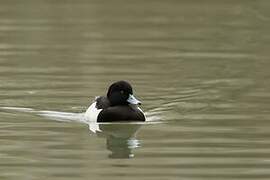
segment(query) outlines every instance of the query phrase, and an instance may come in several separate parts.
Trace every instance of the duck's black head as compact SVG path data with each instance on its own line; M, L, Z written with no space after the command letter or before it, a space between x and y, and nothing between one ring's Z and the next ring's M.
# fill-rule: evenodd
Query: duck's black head
M142 103L136 99L133 95L133 91L131 86L128 82L124 81L118 81L114 83L109 87L107 94L107 98L109 99L111 106L122 105L134 104L139 105Z

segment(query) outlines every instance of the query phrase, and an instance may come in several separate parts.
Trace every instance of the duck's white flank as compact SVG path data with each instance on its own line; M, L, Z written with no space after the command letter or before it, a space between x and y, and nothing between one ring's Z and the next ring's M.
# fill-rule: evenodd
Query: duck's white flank
M85 113L85 115L84 115L87 121L94 122L98 121L97 120L98 115L101 110L102 112L102 109L97 109L96 106L96 102L94 102L87 110Z

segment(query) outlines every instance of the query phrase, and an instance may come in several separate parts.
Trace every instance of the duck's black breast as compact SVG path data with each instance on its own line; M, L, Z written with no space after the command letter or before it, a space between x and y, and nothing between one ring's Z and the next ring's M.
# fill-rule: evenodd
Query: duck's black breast
M97 120L97 122L106 122L123 121L145 121L145 117L143 113L137 108L133 108L127 105L122 105L124 106L114 106L103 109L99 114Z

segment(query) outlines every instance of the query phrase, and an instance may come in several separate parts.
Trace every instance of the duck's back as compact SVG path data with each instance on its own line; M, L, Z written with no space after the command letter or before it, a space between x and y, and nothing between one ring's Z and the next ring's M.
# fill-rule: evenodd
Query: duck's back
M96 102L96 108L99 109L105 109L109 107L110 107L110 103L107 97L103 96L98 96L98 98L97 96L95 100Z

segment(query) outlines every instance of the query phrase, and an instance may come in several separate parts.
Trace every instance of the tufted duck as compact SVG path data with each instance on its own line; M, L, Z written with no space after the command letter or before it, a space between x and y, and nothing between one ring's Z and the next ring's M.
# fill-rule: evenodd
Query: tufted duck
M103 96L96 97L95 101L93 103L87 110L85 114L86 118L91 121L102 122L127 121L145 121L145 117L143 111L137 106L141 104L141 102L140 101L136 99L133 95L133 91L131 86L128 82L124 81L120 81L113 83L109 88L107 93L107 97Z

